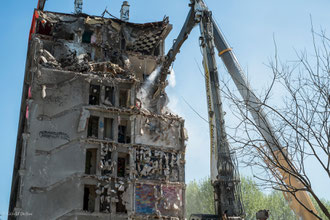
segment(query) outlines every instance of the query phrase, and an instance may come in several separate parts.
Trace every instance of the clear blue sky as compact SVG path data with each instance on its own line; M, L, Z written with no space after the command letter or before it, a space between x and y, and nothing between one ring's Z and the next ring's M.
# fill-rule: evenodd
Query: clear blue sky
M270 1L260 0L206 0L227 39L233 48L243 68L249 72L249 77L255 89L261 89L268 83L270 71L265 65L274 52L273 39L273 34L275 34L280 54L283 60L295 59L294 49L310 48L311 44L310 25L310 13L312 15L315 27L329 28L330 16L330 1L326 0L274 0ZM0 214L7 212L9 199L19 113L29 31L33 10L37 4L37 0L11 1L2 1L0 9L0 25L1 29L0 40L0 73L1 81L0 94L2 95L0 113L0 135L1 141L0 168ZM209 175L209 148L208 125L192 112L183 101L182 96L199 112L206 117L206 106L204 86L204 80L198 70L195 59L200 63L201 57L198 44L199 30L195 29L183 47L177 58L174 68L176 75L176 86L167 90L171 100L171 107L185 118L190 138L187 147L186 180L200 179ZM166 42L168 48L176 37L185 19L188 9L188 0L130 0L132 22L148 22L160 20L167 14L174 27ZM84 12L89 14L100 15L107 5L109 11L118 17L122 0L84 0ZM313 186L320 197L330 199L329 178L320 176L319 170L313 168L309 168ZM63 12L73 12L73 0L47 0L45 10ZM248 170L242 170L242 174L248 174ZM219 59L217 64L222 65Z

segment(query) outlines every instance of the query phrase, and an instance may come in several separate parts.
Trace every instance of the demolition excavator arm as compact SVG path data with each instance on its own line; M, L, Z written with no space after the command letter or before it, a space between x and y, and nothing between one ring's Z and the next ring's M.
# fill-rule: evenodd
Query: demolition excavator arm
M170 72L169 70L176 57L176 56L180 51L180 49L183 44L188 37L192 30L195 26L196 25L194 9L195 8L191 7L185 22L178 36L174 42L171 48L168 52L165 58L165 60L162 66L161 72L160 81L163 82L166 80L167 76Z
M224 116L220 94L218 73L215 55L215 47L213 39L213 26L211 13L202 1L191 1L189 14L177 39L168 53L161 70L160 83L164 83L170 67L174 61L176 56L179 52L182 45L187 38L192 29L199 24L201 34L200 43L203 53L203 64L205 72L205 79L209 122L211 150L211 181L214 188L215 207L217 219L223 218L232 219L243 219L244 213L240 191L240 182L238 173L233 156L230 150L225 129L224 120Z
M237 59L228 44L203 0L191 0L190 10L185 23L177 39L168 53L161 71L160 82L164 82L171 66L182 45L187 38L192 29L199 23L201 36L200 43L203 55L203 65L205 73L205 78L210 135L211 155L211 179L215 194L215 208L218 219L242 219L244 215L243 205L241 201L239 176L230 151L224 124L224 117L219 87L219 82L218 73L215 56L215 49L216 49L241 95L245 102L248 109L257 125L260 132L268 148L273 152L273 160L280 165L289 169L295 169L292 163L288 163L289 158L283 158L285 149L278 143L271 125L264 112L260 101L251 89L243 71ZM305 220L315 219L314 215L307 211L303 206L315 213L317 213L308 194L304 191L300 191L295 194L302 205L293 197L285 196L290 202L292 209L301 217ZM282 177L283 181L295 187L302 185L297 179L280 170L278 170Z
M272 163L279 164L276 169L281 175L281 180L291 187L298 189L302 189L303 187L301 182L293 176L278 167L283 167L287 170L294 170L295 168L289 157L284 155L288 155L285 148L281 146L272 127L263 110L261 102L251 89L249 84L241 67L231 48L229 46L213 18L212 18L214 38L215 45L224 64L245 102L248 109L257 125L260 132L266 144L273 156L273 160ZM311 220L316 218L311 212L318 214L312 202L310 197L306 191L299 191L295 193L296 198L290 193L285 193L285 198L289 201L290 205L294 212L304 220ZM269 160L264 162L269 164Z

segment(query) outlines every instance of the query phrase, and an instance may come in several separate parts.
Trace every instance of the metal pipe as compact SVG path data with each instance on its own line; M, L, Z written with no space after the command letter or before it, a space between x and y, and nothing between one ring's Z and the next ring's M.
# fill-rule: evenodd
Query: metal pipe
M75 14L81 14L82 12L83 0L75 0L74 4Z
M123 21L128 22L129 20L129 9L130 5L129 5L128 1L124 1L121 7L120 14L120 19Z

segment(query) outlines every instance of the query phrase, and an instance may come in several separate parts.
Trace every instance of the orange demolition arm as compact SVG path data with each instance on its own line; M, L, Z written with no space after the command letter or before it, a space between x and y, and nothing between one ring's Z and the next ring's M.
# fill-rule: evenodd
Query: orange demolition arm
M292 210L300 217L304 220L310 220L319 219L310 212L317 214L317 212L312 202L310 197L307 192L302 190L299 190L296 192L283 192L285 198L289 203ZM275 160L272 160L274 165L270 165L270 163L267 159L266 162L274 172L276 171L281 176L281 180L287 185L292 187L292 189L303 189L304 187L302 183L296 178L292 175L288 171L292 170L293 164L289 164L287 160L289 158L283 158L286 153L286 149L282 149L283 152L279 151L275 151L274 154ZM284 167L282 169L278 167ZM286 190L290 191L290 189ZM275 163L279 165L274 164Z

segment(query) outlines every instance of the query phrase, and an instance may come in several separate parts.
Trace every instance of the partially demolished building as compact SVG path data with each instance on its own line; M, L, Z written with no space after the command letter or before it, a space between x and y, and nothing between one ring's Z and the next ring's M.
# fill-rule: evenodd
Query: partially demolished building
M187 137L183 119L173 114L166 108L167 100L162 83L157 91L160 95L154 96L149 91L152 86L157 85L159 67L164 59L164 40L172 28L167 19L156 23L136 24L117 19L91 16L83 14L62 14L35 9L30 35L23 91L9 213L18 213L9 219L173 219L184 219L185 180L184 173L185 141ZM23 216L19 213L30 213Z

